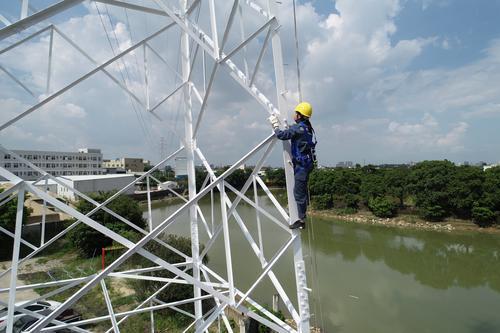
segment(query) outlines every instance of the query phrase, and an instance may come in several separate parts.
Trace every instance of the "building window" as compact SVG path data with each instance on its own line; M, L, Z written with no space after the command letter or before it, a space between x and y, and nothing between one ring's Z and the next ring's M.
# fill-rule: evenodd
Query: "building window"
M10 159L11 158L10 154L6 154L5 156L4 154L4 159Z

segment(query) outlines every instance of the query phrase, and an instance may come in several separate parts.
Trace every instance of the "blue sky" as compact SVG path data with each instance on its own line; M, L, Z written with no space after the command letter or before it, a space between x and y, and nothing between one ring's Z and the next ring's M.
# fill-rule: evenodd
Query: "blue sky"
M456 162L471 161L500 162L500 132L498 128L500 117L500 95L497 91L500 81L500 25L497 17L500 12L500 0L333 0L297 1L303 97L312 103L315 111L312 121L318 132L320 162L328 166L346 160L370 163L394 163L446 158ZM168 141L170 151L176 147L174 136L147 114L133 109L124 94L101 74L50 104L44 109L0 135L0 139L7 147L74 150L84 146L101 147L106 157L141 156L155 160L158 154L161 137ZM266 113L223 72L217 78L201 132L203 139L199 141L215 164L231 163L269 133ZM85 3L55 18L53 22L101 63L112 55L102 24L102 19L110 32L114 31L122 49L166 22L162 17L146 21L144 16L129 11L130 22L126 22L122 11L108 5L111 21L97 13L93 4ZM46 75L48 36L43 36L14 53L0 55L0 64L21 76L24 83L42 93ZM294 41L291 1L282 1L280 8L281 34L285 58L289 109L297 102ZM93 67L83 57L56 40L57 56L63 66L55 66L53 87L58 89ZM0 72L0 101L3 111L0 118L3 122L35 102ZM276 99L273 84L272 59L268 53L264 59L256 84L272 101ZM161 96L172 81L155 59L151 59L153 99ZM132 89L143 95L137 59L142 57L140 53L124 62L132 74ZM9 1L0 3L0 13L12 20L19 9L19 1ZM176 36L166 36L157 46L168 54L175 51ZM162 109L170 124L181 130L176 112L172 111L176 101ZM220 6L220 23L225 22L230 2ZM32 5L40 9L55 0L31 0ZM248 15L249 26L262 22ZM279 152L271 158L273 164L280 161ZM43 119L47 114L57 118L56 122ZM250 57L256 58L256 48L250 48ZM237 39L232 35L230 39L236 45ZM179 63L172 55L172 64Z

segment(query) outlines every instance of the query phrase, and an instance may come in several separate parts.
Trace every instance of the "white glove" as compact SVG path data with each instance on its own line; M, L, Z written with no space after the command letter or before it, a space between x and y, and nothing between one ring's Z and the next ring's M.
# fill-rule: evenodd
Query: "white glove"
M280 121L279 121L278 117L274 114L272 114L268 119L271 124L273 128L274 129L275 129L279 128Z

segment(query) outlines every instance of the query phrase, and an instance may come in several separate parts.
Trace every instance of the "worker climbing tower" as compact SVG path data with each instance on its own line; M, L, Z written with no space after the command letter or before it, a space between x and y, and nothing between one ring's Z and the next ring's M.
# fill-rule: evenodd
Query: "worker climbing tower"
M271 113L278 115L283 124L297 101L287 89L278 16L279 6L285 5L272 0L236 0L220 2L213 0L94 0L54 0L45 8L37 8L35 1L19 0L19 16L14 18L1 12L4 4L0 4L0 56L37 41L48 42L47 67L43 92L34 88L22 64L4 63L0 57L0 79L18 88L32 100L30 105L19 103L17 113L0 116L0 135L36 113L53 106L59 97L99 74L121 91L141 119L149 116L156 126L170 127L169 112L175 108L182 116L183 134L174 129L175 149L152 168L103 202L97 202L58 177L44 170L43 166L0 145L0 153L27 167L38 178L31 183L0 165L0 173L12 186L0 194L0 206L17 198L17 214L13 230L1 227L0 231L13 239L12 263L0 276L10 276L10 288L0 289L1 293L8 294L8 302L1 305L8 307L7 332L12 331L16 313L28 314L40 319L27 331L36 332L65 328L78 332L88 332L91 323L110 322L110 331L119 332L121 323L143 313L151 313L152 332L154 328L154 312L168 308L182 313L192 320L186 331L206 332L220 320L229 332L233 331L227 316L229 308L245 315L277 332L310 332L309 300L300 231L287 228L298 219L293 193L293 176L289 142L277 142L269 127L269 134L221 174L216 174L202 148L205 139L203 129L212 125L206 121L214 85L228 81L261 106L259 110L251 110L263 124ZM24 285L18 281L19 267L64 237L79 224L84 224L124 247L123 253L101 270L91 274ZM151 212L151 182L158 182L153 173L180 156L186 159L187 199L170 189L184 203L165 218L155 218ZM23 238L23 204L27 195L39 198L45 207L52 206L73 218L72 223L53 237L45 237L45 212L41 224L40 242L29 242ZM101 62L96 52L75 40L57 23L85 11L93 11L100 19L114 55ZM132 279L162 282L163 286L130 310L124 311L114 306L108 287L114 279ZM147 228L140 228L108 208L112 201L140 182L147 184L148 199ZM287 186L288 210L284 209L261 178L260 172L274 149L282 150ZM61 322L58 317L96 287L100 287L108 310L107 314L69 323ZM58 85L53 82L54 68L66 65L56 55L55 38L91 63L89 70ZM250 256L255 257L260 266L251 283L242 284L234 271L243 262L235 262L232 255L234 248L244 246L231 241L236 231L242 235ZM253 294L266 279L284 303L284 314L293 321L283 321L265 307ZM163 239L175 224L188 223L192 251L185 253ZM131 37L133 28L129 16L141 24L150 25L124 45L111 43L113 21L123 21ZM72 204L57 199L47 188L48 183L73 192L79 199L88 201L94 207L87 215L77 211ZM100 210L135 229L141 236L138 241L110 229L94 217ZM175 284L189 284L194 290L190 298L170 303L161 302L156 295ZM31 304L69 291L73 292L58 306L48 313L35 313L26 308ZM226 181L237 169L251 162L254 168L239 190ZM223 250L225 266L218 271L203 260L218 244ZM182 263L169 263L152 249L151 244L168 249L184 258ZM23 304L15 296L20 290L35 289L49 291ZM271 247L264 243L265 222L273 226L281 235ZM285 287L284 279L273 271L277 265L288 265L295 282ZM137 255L147 259L150 265L138 268L123 267ZM163 72L163 85L155 85L159 78L154 63L160 63L169 68L171 79ZM240 214L238 205L244 204L255 210L256 219L249 220ZM269 212L260 204L257 192L264 192L275 211ZM207 176L202 185L196 182L197 164L203 165ZM198 202L211 198L211 212L203 211ZM178 305L193 303L193 314L180 309ZM150 272L169 271L172 277L164 278ZM171 40L178 42L178 47L165 46ZM9 98L9 90L1 93L0 98ZM219 197L220 207L216 207L215 195ZM21 247L29 248L22 256ZM160 89L161 97L154 96Z

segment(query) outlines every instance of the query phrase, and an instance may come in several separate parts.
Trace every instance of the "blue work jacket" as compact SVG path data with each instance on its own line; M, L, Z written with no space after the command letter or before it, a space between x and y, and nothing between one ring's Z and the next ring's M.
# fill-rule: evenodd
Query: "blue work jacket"
M294 166L294 171L297 177L298 172L306 177L313 168L312 152L313 134L303 122L302 122L291 125L288 129L282 130L278 128L274 130L277 138L281 140L291 140L292 161Z

